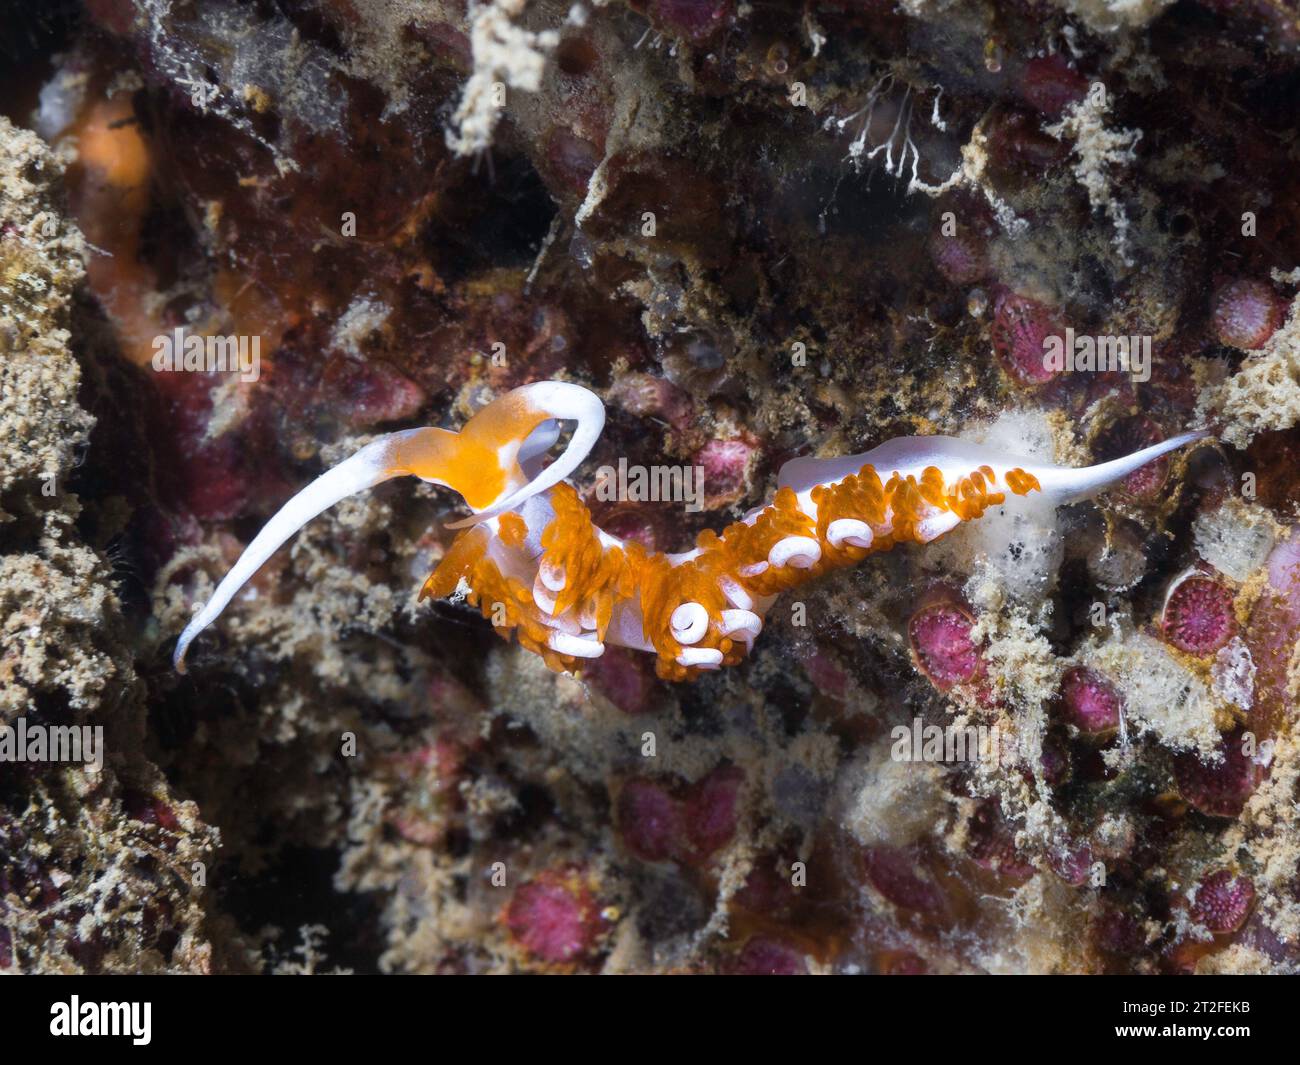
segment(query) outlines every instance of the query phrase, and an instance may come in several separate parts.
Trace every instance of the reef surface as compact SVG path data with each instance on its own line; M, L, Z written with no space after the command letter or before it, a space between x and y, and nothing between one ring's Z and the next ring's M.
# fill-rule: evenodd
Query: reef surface
M101 765L0 759L0 971L183 972L1272 973L1300 969L1299 634L1300 630L1300 14L1292 0L824 0L756 5L744 1L88 0L28 6L0 59L0 725L102 730ZM1199 426L1212 438L1143 469L1101 500L1059 509L1015 499L931 545L900 547L786 595L745 663L682 685L659 680L647 658L612 648L576 676L551 672L462 602L416 599L463 513L450 492L397 480L324 513L271 561L194 648L184 678L169 663L176 636L258 528L291 493L378 433L422 424L454 427L511 387L553 377L595 389L609 410L604 437L573 483L598 525L662 551L678 551L770 498L783 461L861 452L901 434L950 434L1072 466L1104 460ZM621 463L702 471L699 498L653 502L602 493L596 471ZM159 340L181 335L246 357L233 372L161 361ZM973 736L996 737L995 758L953 748Z

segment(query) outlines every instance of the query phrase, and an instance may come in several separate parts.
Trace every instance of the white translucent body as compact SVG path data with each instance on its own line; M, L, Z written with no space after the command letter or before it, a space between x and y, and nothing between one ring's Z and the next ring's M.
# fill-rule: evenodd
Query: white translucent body
M595 618L581 607L555 615L557 601L568 581L562 567L541 564L541 534L554 516L548 492L576 470L599 438L605 411L597 395L565 382L540 382L517 390L531 406L548 416L523 440L507 448L502 463L518 462L527 480L507 487L501 498L450 527L486 524L491 538L488 554L503 572L531 587L541 623L552 631L547 644L558 653L584 659L599 657L607 643L649 652L654 648L643 628L639 597L616 603L602 643L594 630ZM1059 467L951 437L913 437L894 439L867 453L827 459L801 458L784 464L777 484L795 490L799 506L815 524L818 516L811 495L813 487L837 483L870 463L884 481L895 473L920 479L926 467L937 467L951 484L982 466L992 467L1002 490L1007 471L1018 468L1038 479L1044 499L1058 505L1092 497L1152 460L1208 434L1192 431L1110 462L1083 468ZM179 637L173 661L179 670L192 640L219 616L233 597L275 551L310 520L344 498L405 472L392 467L397 448L419 447L422 434L441 431L416 429L381 437L325 473L290 499L265 525ZM682 647L676 662L689 668L716 668L724 658L717 649L696 646L710 629L751 646L774 597L755 597L741 583L773 567L810 568L821 558L822 544L808 536L787 536L773 545L766 559L720 581L719 590L730 605L715 623L700 603L680 603L671 614L671 635ZM889 515L877 529L854 516L839 517L827 527L829 545L867 547L889 530ZM960 522L955 514L937 509L922 515L917 527L921 539L928 543ZM519 513L528 529L522 547L508 547L498 536L498 517L509 512ZM556 461L543 468L542 459L559 438L559 421L575 422L572 439ZM619 538L598 529L600 542L606 549L625 546ZM673 565L688 565L698 550L667 557Z

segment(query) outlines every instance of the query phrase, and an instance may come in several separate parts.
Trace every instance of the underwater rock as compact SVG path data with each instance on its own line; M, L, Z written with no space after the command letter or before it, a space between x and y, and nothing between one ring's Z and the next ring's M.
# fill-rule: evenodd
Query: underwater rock
M0 764L0 971L279 971L295 935L324 967L411 972L1294 972L1298 968L1296 662L1300 623L1299 185L1292 156L1300 33L1278 0L732 3L728 0L502 0L466 5L83 2L53 31L33 11L13 16L40 53L4 77L0 193L0 723L104 729L103 768ZM179 634L283 503L382 436L417 429L444 443L517 389L550 380L596 396L585 423L549 418L457 454L450 473L339 497L240 587L179 678L168 666ZM938 437L1076 472L1193 431L1208 434L1125 473L1114 491L1046 494L995 461L954 481L889 476ZM518 444L538 464L578 438L591 455L530 512L493 515L462 540L445 527L507 491ZM592 593L554 647L528 611L581 585ZM610 547L691 576L691 595L671 603L645 569L606 567ZM636 469L667 492L609 499L600 469ZM834 462L876 449L896 456L879 481ZM624 640L596 658L583 634L611 626ZM744 566L734 588L689 554ZM563 540L566 573L529 566ZM532 518L546 505L563 511L565 537ZM825 473L781 492L782 469ZM303 882L302 900L279 905L285 878ZM1069 339L1086 359L1048 361ZM192 362L158 357L170 336Z

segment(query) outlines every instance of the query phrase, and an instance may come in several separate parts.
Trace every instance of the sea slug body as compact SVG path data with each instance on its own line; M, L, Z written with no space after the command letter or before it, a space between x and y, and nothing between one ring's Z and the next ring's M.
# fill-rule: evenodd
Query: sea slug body
M239 589L282 544L313 517L344 498L395 476L410 475L457 490L474 514L451 526L462 530L422 589L421 598L462 592L507 638L511 634L555 670L576 671L611 644L656 654L659 676L679 681L743 660L762 630L764 616L780 594L820 575L907 541L926 544L1014 496L1038 493L1056 505L1094 496L1160 456L1208 434L1189 432L1112 461L1085 468L1058 467L947 436L896 438L867 453L826 459L798 458L782 467L773 501L720 531L700 533L694 549L676 554L657 553L596 527L574 488L566 483L599 438L604 422L604 404L585 387L548 380L514 389L477 412L459 433L430 427L380 437L318 478L287 502L259 533L178 639L173 662L180 671L192 640L217 618ZM554 462L543 467L544 457L558 439L560 420L576 423L570 442Z

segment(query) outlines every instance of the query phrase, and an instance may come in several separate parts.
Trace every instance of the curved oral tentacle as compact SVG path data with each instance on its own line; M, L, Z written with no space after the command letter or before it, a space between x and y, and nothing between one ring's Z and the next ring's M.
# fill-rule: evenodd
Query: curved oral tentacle
M516 442L516 451L532 438L533 432L548 420L575 421L576 427L568 445L555 461L521 487L467 518L447 524L449 529L467 528L520 507L530 498L553 487L570 476L585 459L602 432L605 418L604 405L594 393L580 386L558 381L546 381L521 387L501 398L520 406L516 421L527 430ZM461 431L473 436L475 418ZM486 422L486 426L496 431L496 422ZM540 452L527 455L529 459L540 458Z
M572 656L577 658L590 659L598 658L604 653L605 645L593 636L576 636L553 630L548 634L547 642L551 649L558 653Z
M350 496L392 478L408 474L411 470L400 464L400 451L411 444L413 437L427 436L427 430L414 430L389 435L375 440L317 478L297 493L266 523L218 585L212 596L186 626L179 638L173 654L173 666L179 672L185 672L185 656L192 641L216 619L243 586L288 539L323 511Z

